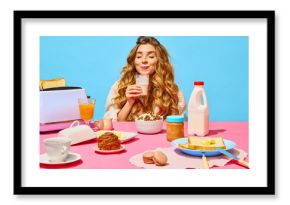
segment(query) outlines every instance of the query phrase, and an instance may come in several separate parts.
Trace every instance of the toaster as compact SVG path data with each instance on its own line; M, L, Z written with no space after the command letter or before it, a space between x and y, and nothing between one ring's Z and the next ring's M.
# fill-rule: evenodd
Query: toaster
M69 125L71 121L80 119L79 107L78 102L78 98L88 98L85 91L86 90L78 87L61 87L57 88L53 88L42 90L40 90L40 125L47 125L46 127L52 124L58 123L58 125L62 124L65 125L67 121ZM48 131L50 130L45 130Z

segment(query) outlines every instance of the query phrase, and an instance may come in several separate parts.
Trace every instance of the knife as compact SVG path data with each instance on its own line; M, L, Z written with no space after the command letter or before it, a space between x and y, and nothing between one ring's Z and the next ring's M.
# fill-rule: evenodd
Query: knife
M236 156L229 152L218 147L216 147L214 148L223 154L238 161L240 164L248 168L249 168L249 166L248 162L244 161L245 160L240 159Z
M202 157L203 163L203 168L205 169L209 169L208 161L205 155L205 151L203 150L201 150Z

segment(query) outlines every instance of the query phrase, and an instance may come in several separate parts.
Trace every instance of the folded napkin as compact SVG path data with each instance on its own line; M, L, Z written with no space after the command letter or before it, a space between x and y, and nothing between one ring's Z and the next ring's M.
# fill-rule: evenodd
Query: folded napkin
M66 137L71 139L71 145L77 144L82 142L94 139L96 139L96 135L92 129L87 125L80 125L79 121L74 121L70 126L69 128L64 129L59 132L58 131L58 136L61 137Z
M130 158L130 163L138 167L141 167L147 169L181 169L190 168L199 169L203 169L203 165L202 158L200 157L196 157L188 155L177 149L173 147L163 148L160 148L160 147L152 151L161 151L165 154L167 155L168 160L168 164L165 166L157 166L153 164L145 164L143 161L143 153L145 152L137 154ZM230 160L233 160L228 157L222 154L217 156L211 157L207 157L209 167L218 166L223 166L227 164ZM241 159L244 159L247 155L248 154L244 151L239 149L233 149L228 151L230 152L236 156Z

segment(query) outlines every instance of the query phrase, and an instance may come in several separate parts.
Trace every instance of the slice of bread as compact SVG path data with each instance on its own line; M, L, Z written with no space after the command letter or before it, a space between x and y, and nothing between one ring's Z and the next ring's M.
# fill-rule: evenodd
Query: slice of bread
M215 147L218 147L222 149L226 149L226 147L224 143L224 141L222 137L188 137L188 147L189 149L200 150L215 150Z
M178 145L180 149L181 148L186 149L190 149L188 145L188 143L184 144L180 144Z
M60 87L64 87L66 86L66 82L64 78L54 78L56 79L46 80L40 80L39 82L39 86L40 90L49 88Z

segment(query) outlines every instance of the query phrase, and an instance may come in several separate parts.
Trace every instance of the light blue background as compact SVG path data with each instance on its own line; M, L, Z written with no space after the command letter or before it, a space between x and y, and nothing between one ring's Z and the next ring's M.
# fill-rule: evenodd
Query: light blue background
M155 36L167 49L171 57L171 62L174 66L176 83L183 92L188 103L193 87L193 81L204 81L210 112L210 121L248 121L248 36L180 36L176 37L170 36L165 37ZM85 36L42 36L40 39L40 79L50 79L58 77L65 78L68 86L79 86L86 89L87 94L96 99L96 107L94 119L99 119L103 117L107 95L113 83L119 79L121 70L126 63L127 56L135 44L137 37Z

